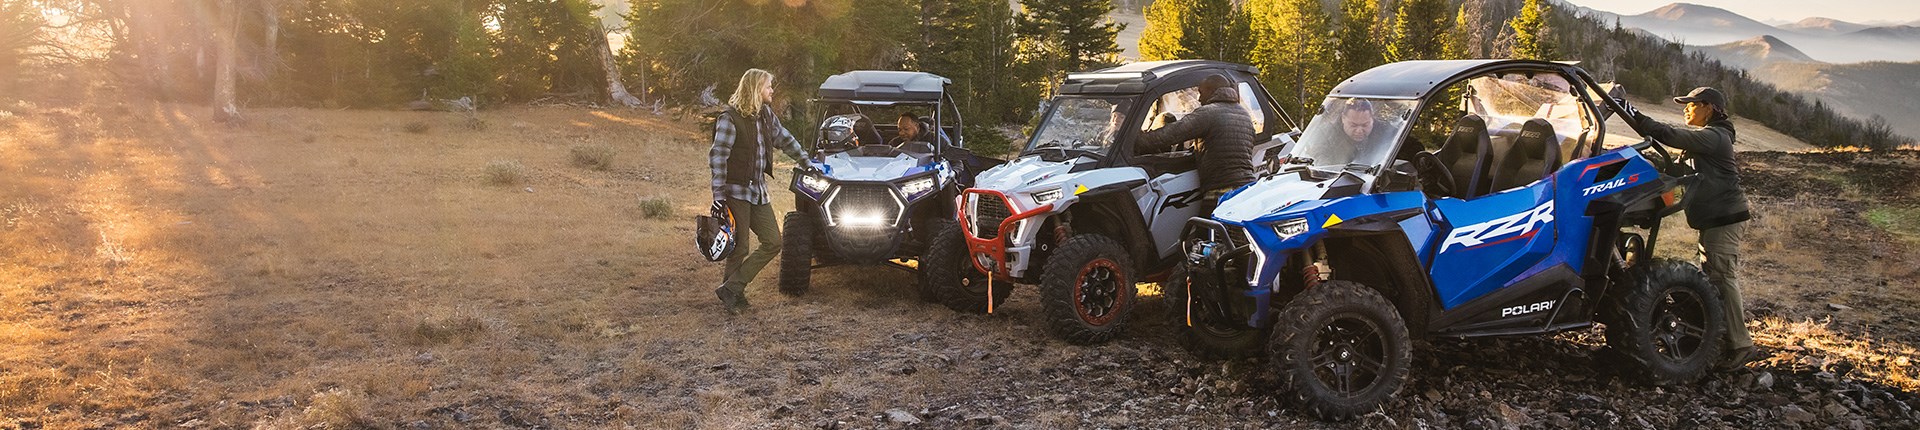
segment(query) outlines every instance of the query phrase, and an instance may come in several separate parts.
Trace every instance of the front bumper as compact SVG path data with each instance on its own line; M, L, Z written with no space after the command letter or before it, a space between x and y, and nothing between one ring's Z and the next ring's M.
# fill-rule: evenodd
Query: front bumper
M1196 217L1189 220L1182 234L1183 265L1187 268L1189 278L1207 279L1213 287L1214 296L1205 298L1223 304L1230 304L1237 300L1252 299L1254 303L1250 315L1245 315L1247 326L1260 328L1267 319L1274 289L1272 285L1277 277L1265 275L1275 268L1284 267L1286 255L1282 254L1269 258L1254 241L1246 226L1224 223L1209 218ZM1215 306L1214 309L1229 309L1233 306ZM1192 300L1185 302L1191 314ZM1241 315L1222 315L1237 318Z
M1052 212L1054 207L1051 203L1023 211L1013 212L1018 206L1006 195L998 191L985 189L968 189L956 198L957 220L962 227L972 264L980 272L1019 278L1025 275L1032 260L1034 238L1028 236L1023 245L1014 246L1015 238L1025 235L1034 235L1031 227L1021 222L1031 219L1037 222L1039 216Z

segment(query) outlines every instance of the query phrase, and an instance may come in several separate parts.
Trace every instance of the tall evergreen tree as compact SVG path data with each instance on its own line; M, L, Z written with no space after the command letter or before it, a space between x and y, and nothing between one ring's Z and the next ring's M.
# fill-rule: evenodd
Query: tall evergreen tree
M1472 40L1471 29L1472 23L1469 17L1467 6L1462 5L1454 17L1453 25L1446 31L1443 58L1452 59L1464 59L1473 57L1471 53L1476 41Z
M1161 0L1148 7L1146 12L1147 26L1140 40L1141 60L1208 59L1235 62L1244 62L1253 45L1245 14L1230 0Z
M1514 35L1513 57L1521 59L1536 59L1549 60L1557 56L1553 42L1548 33L1549 29L1547 19L1550 7L1541 0L1524 0L1521 11L1509 23Z
M1117 34L1125 26L1108 19L1106 15L1114 10L1113 0L1027 0L1022 3L1022 10L1017 19L1021 34L1036 45L1031 54L1041 56L1049 76L1107 66L1117 63L1119 48L1116 41Z
M940 74L954 81L953 93L966 121L973 125L996 125L1024 120L1026 111L1039 98L1034 82L1039 80L1015 53L1014 15L1004 0L955 0L929 3L923 10L925 31L921 38L925 43L914 47L914 69Z
M1378 0L1344 0L1341 5L1342 18L1336 33L1338 59L1332 74L1338 79L1343 79L1385 62L1385 54L1380 30L1384 27L1378 7Z
M1332 77L1330 65L1333 59L1332 20L1318 0L1249 0L1244 4L1255 45L1250 61L1260 69L1261 76L1280 105L1296 116L1310 115L1317 111L1320 100L1341 77Z
M1444 35L1451 29L1453 21L1448 0L1402 0L1398 7L1392 34L1392 42L1388 48L1388 59L1392 61L1400 61L1444 58Z

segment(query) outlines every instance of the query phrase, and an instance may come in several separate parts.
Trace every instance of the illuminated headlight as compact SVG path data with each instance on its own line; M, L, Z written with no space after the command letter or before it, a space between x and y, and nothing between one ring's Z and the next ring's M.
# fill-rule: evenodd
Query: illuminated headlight
M937 180L932 176L911 180L901 184L900 189L903 195L910 200L917 198L924 194L932 191L935 187Z
M1037 205L1044 205L1057 200L1062 196L1062 189L1055 188L1057 189L1046 190L1032 193L1032 198Z
M852 227L867 227L882 226L890 221L878 215L872 214L847 215L841 219L840 223Z
M1295 218L1281 221L1273 225L1273 229L1283 241L1307 232L1309 228L1309 224L1305 218Z
M808 174L800 176L799 180L801 187L813 193L823 193L832 186L832 181L823 177L815 175Z

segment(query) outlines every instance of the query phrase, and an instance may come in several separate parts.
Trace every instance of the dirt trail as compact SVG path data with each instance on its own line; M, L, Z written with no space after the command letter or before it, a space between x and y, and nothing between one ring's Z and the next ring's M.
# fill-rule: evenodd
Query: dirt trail
M1381 413L1347 423L1316 423L1270 398L1275 382L1258 361L1224 363L1196 360L1173 343L1157 297L1147 296L1128 335L1104 346L1074 347L1045 336L1033 287L1021 286L996 316L961 315L914 299L911 273L879 268L831 268L817 274L812 292L794 299L773 292L771 267L748 292L756 307L742 317L724 317L711 293L719 272L692 253L686 219L704 208L705 143L694 123L623 111L523 108L484 112L482 131L441 113L259 109L241 128L209 124L195 107L163 104L51 102L0 106L15 114L0 124L0 335L0 428L610 428L879 428L919 420L922 427L1115 428L1305 427L1322 428L1680 427L1912 428L1919 384L1911 360L1920 341L1911 235L1920 156L1756 153L1746 155L1757 212L1746 275L1765 362L1697 384L1658 390L1625 380L1600 353L1598 335L1584 332L1539 339L1436 340L1420 351L1413 382ZM570 165L570 148L598 145L617 151L613 169L596 171ZM488 164L515 160L524 179L512 186L486 183ZM663 219L645 218L641 198L667 199L676 213ZM1688 246L1676 241L1662 251L1684 257ZM1691 240L1683 227L1671 239Z

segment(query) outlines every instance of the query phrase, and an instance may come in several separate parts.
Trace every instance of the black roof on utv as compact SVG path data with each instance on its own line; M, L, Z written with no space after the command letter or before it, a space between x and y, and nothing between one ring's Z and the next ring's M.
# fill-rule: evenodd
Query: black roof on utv
M948 79L931 73L902 71L863 71L846 72L828 77L820 86L817 94L820 99L830 101L871 102L912 102L935 103L940 101L946 85L952 82Z
M1549 70L1572 71L1575 67L1567 63L1533 60L1478 59L1474 60L1420 60L1391 63L1372 68L1355 75L1337 86L1328 95L1332 97L1355 97L1397 99L1416 99L1421 98L1457 80L1499 70L1535 68Z
M1172 60L1164 61L1136 62L1111 68L1068 74L1059 90L1063 94L1141 94L1162 85L1174 85L1191 86L1203 78L1206 71L1222 71L1239 72L1251 75L1257 73L1257 69L1248 65L1207 60Z

